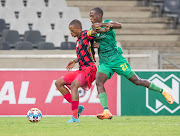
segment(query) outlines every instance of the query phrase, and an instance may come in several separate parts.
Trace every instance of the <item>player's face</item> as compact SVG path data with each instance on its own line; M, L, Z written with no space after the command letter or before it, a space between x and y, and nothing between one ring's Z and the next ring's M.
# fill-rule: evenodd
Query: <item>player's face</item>
M90 20L92 23L93 24L99 22L100 18L99 20L99 16L100 15L96 14L95 10L91 10L90 13Z
M70 25L69 28L70 32L73 38L74 37L78 37L79 35L79 28L73 25Z

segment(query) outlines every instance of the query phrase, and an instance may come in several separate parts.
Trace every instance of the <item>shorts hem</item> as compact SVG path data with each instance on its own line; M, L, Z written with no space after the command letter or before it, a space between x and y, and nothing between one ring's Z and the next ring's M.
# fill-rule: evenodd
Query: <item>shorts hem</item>
M100 70L99 72L97 69L97 72L102 73L107 75L107 79L110 79L111 77L108 71Z
M130 71L132 72L128 72L130 73L124 76L128 79L130 78L134 75L134 71Z

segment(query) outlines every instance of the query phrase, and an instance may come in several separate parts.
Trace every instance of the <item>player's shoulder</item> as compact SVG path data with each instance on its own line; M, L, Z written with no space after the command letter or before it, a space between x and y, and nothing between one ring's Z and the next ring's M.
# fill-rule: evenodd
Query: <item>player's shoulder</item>
M113 21L111 19L107 19L102 22L104 23L109 23Z
M83 30L82 33L83 37L85 35L87 35L87 32L90 30Z

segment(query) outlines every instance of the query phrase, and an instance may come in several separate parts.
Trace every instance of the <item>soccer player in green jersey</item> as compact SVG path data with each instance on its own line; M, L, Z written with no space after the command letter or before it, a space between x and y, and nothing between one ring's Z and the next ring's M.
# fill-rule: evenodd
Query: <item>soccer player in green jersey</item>
M123 52L121 48L117 47L115 38L116 34L114 29L119 29L122 27L122 23L114 22L108 19L109 20L102 20L103 14L103 10L99 8L93 8L90 12L90 19L92 23L92 29L96 31L98 33L95 35L95 39L94 47L98 48L99 61L99 65L98 70L96 74L96 82L99 98L102 106L104 110L104 112L100 114L97 114L97 118L102 119L111 119L113 116L108 109L107 96L104 86L104 84L107 80L111 78L115 71L118 75L122 75L125 76L128 80L137 85L143 86L149 88L149 89L163 94L163 95L166 99L168 103L173 104L174 100L170 93L164 89L145 79L143 79L139 78L131 68L128 62L122 55Z

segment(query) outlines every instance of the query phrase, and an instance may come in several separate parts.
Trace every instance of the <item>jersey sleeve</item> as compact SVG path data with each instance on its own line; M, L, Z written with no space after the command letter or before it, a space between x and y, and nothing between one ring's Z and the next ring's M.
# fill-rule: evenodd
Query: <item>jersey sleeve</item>
M104 20L103 23L109 23L114 22L112 20L108 19L106 20ZM111 27L108 29L111 31L114 29Z
M94 36L94 35L91 34L92 30L87 30L87 39L92 40Z

